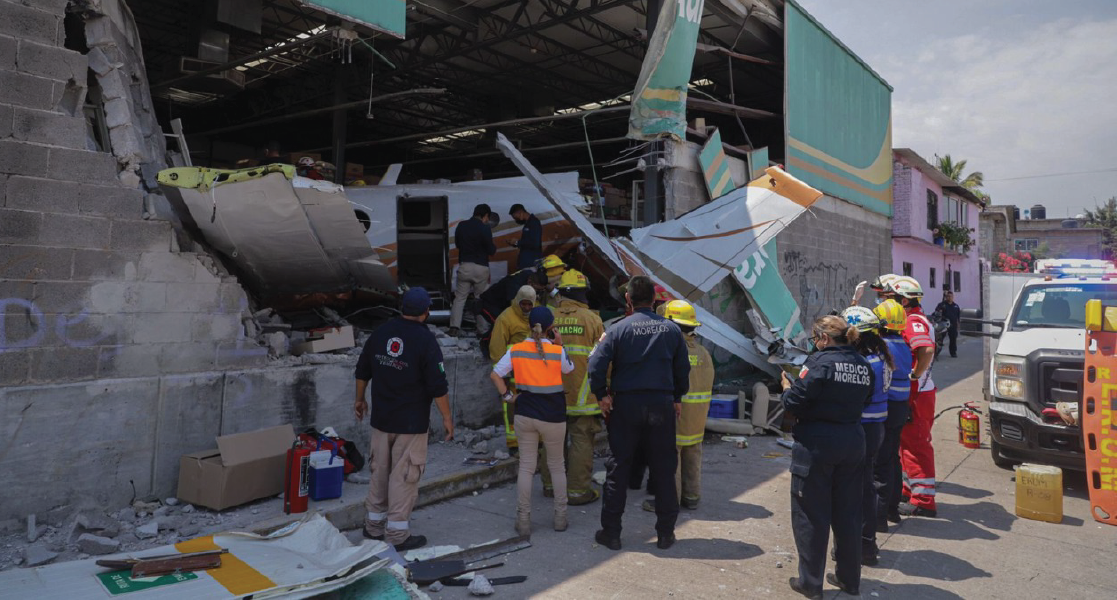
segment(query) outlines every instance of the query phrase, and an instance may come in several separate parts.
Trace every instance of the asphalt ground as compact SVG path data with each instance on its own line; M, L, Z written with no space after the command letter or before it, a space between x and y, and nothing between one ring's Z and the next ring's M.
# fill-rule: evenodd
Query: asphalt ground
M570 529L560 533L550 529L551 500L542 497L538 476L533 493L533 547L488 562L504 560L507 565L487 572L489 576L527 575L526 583L497 587L497 598L794 598L786 579L795 575L797 562L790 524L789 450L777 445L773 436L754 436L745 450L709 434L704 447L703 495L698 510L682 510L677 530L678 543L667 551L655 548L654 515L638 508L646 496L642 491L630 493L619 553L594 544L593 533L599 526L600 502L570 509ZM879 537L881 564L863 569L862 596L876 598L932 599L973 598L1117 598L1117 529L1091 520L1083 474L1064 472L1064 517L1060 525L1015 517L1014 472L996 467L989 456L987 423L983 414L982 449L966 449L957 442L957 405L981 398L981 340L963 337L958 359L943 355L935 365L934 376L939 388L937 410L946 409L933 429L938 475L938 518L910 518ZM431 544L473 545L513 536L515 485L507 484L420 509L413 514L412 532L428 535ZM433 598L468 598L465 588L445 588ZM826 589L827 599L846 595L833 588Z

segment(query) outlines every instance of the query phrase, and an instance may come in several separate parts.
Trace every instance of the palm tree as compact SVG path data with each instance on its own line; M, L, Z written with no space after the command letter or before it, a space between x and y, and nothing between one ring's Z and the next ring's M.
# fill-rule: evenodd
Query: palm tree
M973 191L983 186L983 173L979 171L974 171L964 175L965 169L967 164L967 160L961 160L954 162L949 154L942 156L935 155L939 170L966 189Z

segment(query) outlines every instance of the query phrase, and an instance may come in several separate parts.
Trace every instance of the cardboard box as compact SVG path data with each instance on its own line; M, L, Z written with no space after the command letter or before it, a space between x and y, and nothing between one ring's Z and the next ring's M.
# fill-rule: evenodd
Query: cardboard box
M217 449L187 454L181 457L177 496L182 501L216 510L220 510L269 496L276 496L284 491L286 452L292 445L295 439L293 428L289 423L281 426L250 432L217 437Z
M340 327L317 329L309 331L307 341L297 344L292 351L296 356L308 353L317 353L350 348L355 346L354 328L348 325Z

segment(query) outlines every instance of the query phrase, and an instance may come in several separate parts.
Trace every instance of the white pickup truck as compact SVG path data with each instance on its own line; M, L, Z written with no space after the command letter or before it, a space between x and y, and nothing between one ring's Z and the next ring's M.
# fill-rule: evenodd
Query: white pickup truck
M1066 425L1052 410L1057 402L1082 403L1085 332L1084 310L1087 300L1100 299L1106 304L1117 304L1117 268L1107 260L1037 260L1035 276L1023 282L1005 319L989 365L987 396L992 437L991 449L994 462L1003 468L1025 461L1057 466L1074 470L1086 470L1081 429L1076 425Z

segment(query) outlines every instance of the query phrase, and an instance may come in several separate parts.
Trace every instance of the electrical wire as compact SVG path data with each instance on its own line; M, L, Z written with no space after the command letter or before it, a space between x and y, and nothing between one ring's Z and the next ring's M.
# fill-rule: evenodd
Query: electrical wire
M1024 176L996 179L984 179L985 183L1011 181L1055 177L1088 174L1092 174L1113 172L1117 172L1117 168L1108 168L1104 169L1088 170L1084 171L1068 172Z

